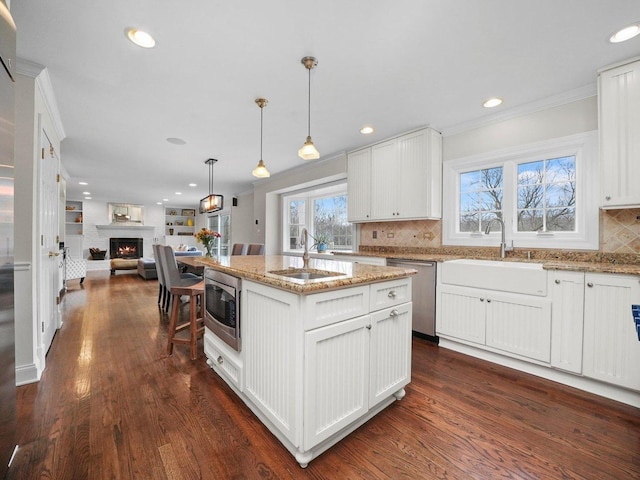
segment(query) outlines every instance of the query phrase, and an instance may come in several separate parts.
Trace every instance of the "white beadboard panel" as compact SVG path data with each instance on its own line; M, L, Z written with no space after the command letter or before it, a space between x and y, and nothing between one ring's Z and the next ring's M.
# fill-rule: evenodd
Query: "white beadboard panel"
M405 386L410 382L411 374L412 303L406 303L399 306L376 312L371 314L370 374L369 399L369 409L385 400L391 395Z
M551 366L578 374L582 373L582 357L584 314L584 272L569 272L557 271L550 274L550 278L548 291L551 293L552 303Z
M411 277L401 278L403 279L371 284L370 301L370 311L379 310L412 301Z
M310 330L351 318L367 314L369 310L369 285L340 290L320 293L307 296L306 301L306 306L304 318L304 330Z
M438 335L450 335L465 340L481 344L485 344L485 297L478 297L477 290L470 290L463 287L447 286L442 285L439 305L440 316L437 320L436 325Z
M640 278L632 276L586 274L585 279L586 284L585 293L584 372L586 376L636 390L640 390L640 345L631 312L631 304L640 304Z
M296 311L295 302L298 296L280 292L273 296L273 289L263 292L256 288L244 288L243 293L242 336L245 371L245 393L291 442L295 442L295 367L296 361L294 347Z
M550 362L551 327L551 305L550 300L521 296L511 299L492 296L487 299L486 307L487 311L486 320L486 345L512 353L548 363Z
M370 316L361 317L320 328L305 333L305 347L306 355L305 362L304 449L308 450L333 435L368 411L367 389L369 382L369 331L366 327L370 322Z

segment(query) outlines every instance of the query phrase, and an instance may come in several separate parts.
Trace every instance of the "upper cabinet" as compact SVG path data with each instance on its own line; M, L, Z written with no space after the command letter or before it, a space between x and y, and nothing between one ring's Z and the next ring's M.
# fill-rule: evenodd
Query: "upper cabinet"
M375 221L419 219L436 219L441 217L442 147L441 133L429 128L425 128L352 152L348 154L348 193L349 203L348 220L353 223Z
M65 236L74 235L83 235L83 202L79 201L67 201L65 208Z
M601 70L598 77L599 95L599 117L601 172L601 197L600 206L605 209L640 207L640 187L638 183L640 175L640 60L636 59L623 65Z

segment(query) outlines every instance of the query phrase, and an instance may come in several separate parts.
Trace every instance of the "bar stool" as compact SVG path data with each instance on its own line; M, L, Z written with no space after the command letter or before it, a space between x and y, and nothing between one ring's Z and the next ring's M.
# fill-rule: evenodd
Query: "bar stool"
M194 285L188 286L173 286L170 291L172 298L173 305L168 330L168 335L167 354L172 356L174 344L186 344L190 345L190 350L191 360L196 360L197 356L197 340L204 335L204 320L202 316L198 317L198 304L204 309L204 280ZM178 325L180 313L180 296L189 296L189 320ZM190 328L190 334L189 338L180 338L175 335L186 328Z

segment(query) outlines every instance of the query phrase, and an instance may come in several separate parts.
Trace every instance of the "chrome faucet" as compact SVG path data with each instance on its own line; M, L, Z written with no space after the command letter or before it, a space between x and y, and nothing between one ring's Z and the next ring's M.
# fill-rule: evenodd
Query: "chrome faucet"
M505 237L505 228L504 221L501 219L496 217L489 221L485 230L485 234L489 234L491 230L492 223L496 221L500 223L501 227L501 235L500 254L501 258L505 258L506 254L506 251L513 251L513 246L507 248Z
M308 268L309 264L309 257L308 238L309 234L306 228L303 228L301 234L300 243L303 247L304 245L303 262L303 268Z

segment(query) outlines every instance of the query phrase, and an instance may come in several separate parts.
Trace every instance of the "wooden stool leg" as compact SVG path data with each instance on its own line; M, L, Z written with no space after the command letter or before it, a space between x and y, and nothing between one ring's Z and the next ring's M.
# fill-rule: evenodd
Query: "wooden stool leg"
M176 333L177 326L179 314L180 302L180 298L175 298L174 294L169 296L173 298L173 306L169 325L168 334L167 355L172 355L173 349L173 340Z
M194 293L190 298L190 338L191 356L191 360L196 360L197 356L198 320L198 305L200 297L200 293Z

